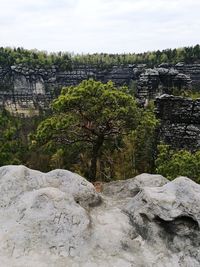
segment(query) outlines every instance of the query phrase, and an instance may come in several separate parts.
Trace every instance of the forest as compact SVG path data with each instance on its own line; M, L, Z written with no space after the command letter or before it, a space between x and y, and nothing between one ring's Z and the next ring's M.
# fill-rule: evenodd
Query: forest
M70 70L73 66L80 65L88 65L103 68L109 67L115 65L140 64L146 64L150 67L164 63L168 63L175 64L179 62L192 63L196 62L200 62L200 47L197 43L197 45L189 47L178 48L172 49L159 50L150 52L139 53L117 54L108 54L104 53L98 54L99 53L91 54L76 54L64 52L50 53L43 51L33 50L29 50L21 48L0 47L0 66L9 66L17 64L22 64L34 67L38 66L39 67L48 68L52 66L56 66L62 70Z

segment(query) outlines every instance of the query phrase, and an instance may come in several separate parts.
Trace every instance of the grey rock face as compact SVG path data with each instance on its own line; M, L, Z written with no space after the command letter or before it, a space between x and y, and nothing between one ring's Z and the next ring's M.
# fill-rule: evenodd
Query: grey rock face
M90 236L91 229L90 225L91 221L88 212L91 206L95 206L100 204L101 198L95 191L93 186L80 176L64 170L56 170L46 174L31 170L23 166L8 166L0 168L0 192L1 196L0 203L0 221L1 225L0 234L1 243L0 248L0 252L1 266L17 266L19 258L19 266L35 266L34 261L38 262L37 266L48 266L43 264L43 258L48 260L48 255L53 255L57 258L66 258L81 254L83 246L87 241ZM30 255L35 255L33 263ZM25 258L29 256L29 260Z
M142 187L147 186L161 186L167 183L168 181L167 179L160 175L146 174L144 173L133 178L126 180L116 181L108 183L103 186L103 194L106 195L114 195L112 196L118 198L123 197L121 198L128 197L134 197L139 192Z
M172 88L177 87L175 88L182 89L187 89L191 88L191 85L192 81L190 78L190 76L179 72L177 69L173 68L165 68L161 67L163 68L146 69L139 77L137 84L137 94L138 98L143 99L154 99L158 96L164 93L168 93L172 91Z
M199 228L200 220L200 186L196 184L187 178L181 177L171 182L159 175L143 174L129 180L116 182L104 185L104 192L100 195L95 192L93 185L80 176L64 170L55 170L45 174L38 171L31 170L23 166L6 166L0 168L0 192L1 196L0 203L0 259L2 267L12 266L29 267L37 266L42 267L91 267L131 267L190 266L194 267L199 266L200 262L199 244L200 240Z
M200 64L184 64L179 63L175 65L175 68L180 72L190 76L190 77L192 81L193 86L197 88L199 88L200 84Z
M174 181L166 183L166 184L160 187L145 187L141 189L134 200L127 205L127 210L133 218L137 218L141 214L145 214L150 221L157 220L163 221L170 222L176 219L180 219L183 217L188 217L188 220L192 222L199 228L200 224L200 207L198 204L200 200L200 186L186 177L177 177Z
M194 64L190 65L180 64L173 66L169 64L162 64L158 67L150 69L144 64L130 65L119 65L101 69L96 66L83 65L75 66L70 70L66 71L59 70L58 66L54 66L47 68L41 68L37 66L34 68L28 67L20 64L15 66L0 67L0 107L5 107L12 113L16 114L16 113L28 116L27 112L28 108L39 110L37 109L41 108L44 110L49 108L49 103L59 94L62 87L65 86L76 85L83 80L91 78L104 82L111 80L118 86L131 84L132 81L137 81L137 95L140 100L153 99L163 93L170 93L173 87L189 89L192 86L196 86L200 85L200 64ZM31 97L33 100L29 101Z
M155 247L160 246L159 251L166 250L166 253L170 253L172 257L176 255L178 262L174 262L173 266L199 266L200 262L200 253L199 249L200 241L200 234L199 230L200 220L200 208L199 204L200 200L200 186L189 179L184 177L180 177L161 187L144 187L133 200L129 202L126 208L126 212L129 214L132 224L145 241Z
M168 144L172 145L172 147L181 149L183 148L188 149L194 151L200 149L200 99L193 100L188 98L177 97L170 95L164 95L156 99L156 103L157 117L160 119L161 123L159 131L158 138Z
M118 86L127 85L134 79L133 66L115 66L105 69L100 69L94 66L84 65L77 66L70 70L66 71L59 70L58 67L54 66L46 69L38 67L32 68L27 67L21 64L18 65L5 67L0 67L0 108L4 107L12 113L18 115L31 116L26 112L30 109L35 110L43 109L44 110L49 109L50 103L60 92L61 88L64 86L78 85L81 81L91 78L105 82L112 80ZM36 111L33 115L37 115Z

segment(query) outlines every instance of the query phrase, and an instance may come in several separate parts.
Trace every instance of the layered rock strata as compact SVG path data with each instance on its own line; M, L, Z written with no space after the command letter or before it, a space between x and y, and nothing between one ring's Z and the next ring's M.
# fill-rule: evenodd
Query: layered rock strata
M175 87L178 90L184 89L187 90L191 89L192 85L192 81L189 75L184 74L179 72L179 71L174 68L156 68L152 69L146 69L139 77L137 84L137 95L139 99L144 100L154 99L160 95L164 93L172 93Z
M128 66L114 66L108 69L102 69L85 65L75 67L71 70L67 71L62 71L55 66L46 69L38 67L32 68L21 65L5 67L0 67L0 107L5 108L13 114L28 116L39 114L40 109L44 111L49 109L50 104L55 97L59 95L60 91L63 86L77 85L82 81L91 78L105 82L111 80L118 86L131 83L130 82L133 77L132 67Z
M174 148L183 149L187 149L193 151L200 149L200 99L192 100L192 99L175 96L169 95L162 95L161 97L157 98L155 102L156 106L156 110L157 116L160 120L160 125L158 133L158 139L163 142L170 145Z
M66 71L63 71L56 66L52 66L51 68L42 68L38 66L32 68L21 64L14 66L0 67L0 108L4 107L14 114L27 116L39 114L39 110L47 110L52 100L59 94L62 86L76 85L83 80L91 78L105 82L112 80L117 86L126 85L130 85L133 80L136 85L136 94L139 99L143 101L153 99L163 93L170 93L174 87L180 89L187 89L193 87L197 88L200 84L200 64L185 65L181 63L174 66L167 64L162 64L161 66L150 69L144 64L122 65L105 68L100 68L96 66L83 65L75 66L70 70Z

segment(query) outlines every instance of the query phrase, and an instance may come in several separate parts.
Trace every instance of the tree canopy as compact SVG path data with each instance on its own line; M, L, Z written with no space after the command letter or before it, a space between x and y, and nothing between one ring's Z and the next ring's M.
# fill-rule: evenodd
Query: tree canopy
M0 114L0 166L10 164L19 164L22 160L25 149L25 147L19 137L19 130L21 126L20 121L11 117L7 111L1 111Z
M87 81L84 81L77 86L64 87L60 96L54 101L53 106L54 114L41 123L37 129L36 138L37 142L47 145L51 143L52 141L64 145L71 145L76 143L83 144L89 149L91 160L89 173L87 175L90 180L96 180L96 175L97 161L101 154L103 147L106 142L110 142L115 143L119 137L124 135L136 128L140 119L140 111L133 97L127 93L127 87L116 88L112 82L104 84L91 79Z
M199 183L200 181L200 152L199 150L194 153L191 152L186 150L177 150L179 151L174 150L168 145L167 145L162 144L158 145L158 155L156 161L155 160L156 166L156 172L163 175L164 176L171 180L179 176L186 176L194 180Z
M90 54L75 54L66 52L48 53L45 51L29 50L19 47L18 48L0 47L0 66L10 66L14 64L21 64L32 67L39 66L39 67L48 68L54 65L61 70L68 70L72 69L75 65L86 65L102 68L112 67L113 65L142 64L146 64L151 67L163 63L172 63L174 64L181 61L187 63L200 62L200 47L198 44L194 46L179 48L144 52L145 53L137 53L115 54L100 53Z

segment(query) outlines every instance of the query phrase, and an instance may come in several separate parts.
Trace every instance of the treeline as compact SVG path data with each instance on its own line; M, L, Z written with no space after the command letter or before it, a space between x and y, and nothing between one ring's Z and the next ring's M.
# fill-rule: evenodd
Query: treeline
M117 54L96 53L94 54L76 54L65 52L52 53L48 53L44 51L33 50L29 50L22 48L6 48L0 47L0 66L9 66L17 64L21 64L26 65L32 67L37 67L35 66L46 68L53 66L57 66L60 70L68 70L72 69L75 65L88 65L97 67L102 68L106 68L115 65L142 64L146 64L151 67L151 66L158 65L162 63L170 63L175 64L179 62L192 63L196 62L200 62L200 47L198 44L194 46L174 49L159 50L150 52L139 53Z
M35 49L33 50L29 50L22 48L13 48L5 47L7 48L0 47L0 66L8 66L21 64L26 66L33 67L39 67L48 68L55 65L56 66L61 69L70 69L72 65L72 55L66 52L66 53L62 52L54 53L48 53L44 51L39 51Z
M99 54L75 55L73 58L73 62L80 64L91 64L103 66L119 65L138 64L146 64L151 67L155 65L158 65L162 63L168 63L175 64L179 62L189 63L200 62L200 48L199 44L194 46L174 49L168 49L160 51L160 50L149 52L139 53L117 54Z

